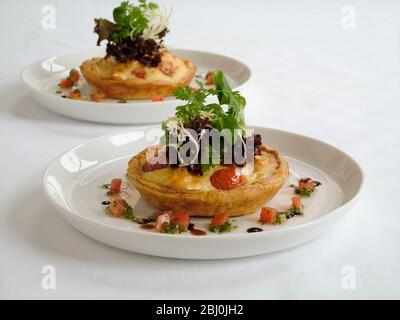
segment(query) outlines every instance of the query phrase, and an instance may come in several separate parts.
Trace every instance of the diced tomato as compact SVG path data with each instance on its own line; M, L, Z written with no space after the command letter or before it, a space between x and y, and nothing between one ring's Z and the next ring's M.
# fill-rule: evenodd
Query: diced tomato
M156 221L157 219L160 215L167 214L170 216L170 220L172 219L173 215L173 211L155 211L152 216Z
M79 81L80 77L80 74L78 70L74 69L73 68L70 72L69 77L69 79L73 81L74 83L78 81Z
M208 72L205 78L206 78L206 85L214 85L215 83L214 74L212 72Z
M312 191L315 189L315 185L312 179L308 178L303 179L299 180L298 184L298 188L301 190L305 190Z
M164 227L164 223L170 223L171 219L170 214L168 213L163 213L157 217L156 226L156 230L160 232L162 232Z
M245 176L240 173L237 172L235 167L233 166L231 167L225 168L215 171L210 178L211 183L215 188L223 190L229 190L240 187L241 186L245 183Z
M180 225L179 226L180 228L186 230L188 227L190 221L189 214L186 212L176 212L176 213L174 216L174 224Z
M74 83L71 79L67 78L68 79L62 79L59 85L61 87L59 88L65 89L72 88L74 84Z
M134 74L137 78L144 79L145 79L147 73L145 68L139 68L132 71L133 76Z
M228 221L229 217L227 213L220 213L213 217L210 224L217 227L221 226Z
M106 98L106 94L103 92L94 92L96 93L92 93L90 97L91 97L91 101L98 102L99 102L104 99Z
M114 179L113 179L110 185L110 193L115 195L116 194L120 193L121 189L122 179L116 178Z
M79 90L73 90L75 91L71 91L68 96L71 99L77 100L81 99L81 94Z
M122 217L125 211L126 201L122 199L113 199L111 203L108 208L110 213L114 216L118 217Z
M159 70L164 73L164 74L168 76L172 76L174 74L175 70L175 69L172 63L168 61L162 61L159 65Z
M300 196L295 196L293 197L292 198L292 208L298 209L302 209L302 205Z
M277 214L276 210L272 208L268 207L263 207L260 214L260 217L259 221L263 223L270 224L272 224Z
M152 96L152 101L155 102L160 102L164 100L164 97L162 96L154 96L153 98Z

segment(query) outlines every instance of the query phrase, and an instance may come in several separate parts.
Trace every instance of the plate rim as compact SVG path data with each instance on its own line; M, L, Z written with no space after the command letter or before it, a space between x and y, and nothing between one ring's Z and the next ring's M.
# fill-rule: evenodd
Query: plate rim
M311 227L315 224L321 224L326 220L340 215L346 207L350 207L356 202L364 188L365 184L365 173L361 166L352 156L332 145L316 138L293 132L284 130L266 127L254 126L248 125L247 128L262 129L266 129L281 133L293 135L302 138L310 139L315 142L323 144L331 148L349 158L360 174L360 184L352 197L338 207L322 216L310 221L284 229L279 229L269 230L265 232L253 233L231 233L220 236L213 236L191 237L189 236L181 238L190 241L223 241L226 239L232 239L255 237L267 237L267 235L272 235L282 233L294 232L300 229L304 229ZM96 137L85 141L61 153L54 158L50 162L46 167L42 176L42 187L46 196L52 205L62 214L70 214L89 223L93 223L98 226L112 229L119 232L132 233L142 236L155 237L162 237L171 238L171 235L159 233L145 232L138 230L128 230L124 228L107 224L82 215L74 210L61 206L58 202L54 200L47 187L46 178L51 167L63 156L97 140L101 140L115 135L127 133L133 131L144 130L147 128L154 128L156 125L145 125L132 128L128 128Z
M50 56L46 58L31 63L22 70L20 74L20 78L26 87L40 95L44 95L48 97L58 97L53 94L39 89L33 86L26 79L26 73L36 65L40 64L48 60L66 56L75 55L79 55L84 54L91 51L103 51L106 49L102 47L97 47L89 49L83 50ZM248 76L239 86L231 88L237 90L241 88L249 82L253 74L252 70L248 64L237 59L231 56L220 53L203 50L188 49L176 47L169 47L168 49L172 51L182 51L196 53L208 54L217 56L231 60L241 65L247 70ZM152 101L150 99L146 99L130 100L126 103L118 103L118 99L113 99L109 102L103 104L105 105L120 106L133 106L139 104L145 103L149 103ZM177 99L169 99L162 101L156 103L161 106L164 104L170 103L174 101L180 101ZM80 103L91 105L98 105L97 102L83 100L79 100L79 104ZM67 103L75 103L77 102L72 100Z

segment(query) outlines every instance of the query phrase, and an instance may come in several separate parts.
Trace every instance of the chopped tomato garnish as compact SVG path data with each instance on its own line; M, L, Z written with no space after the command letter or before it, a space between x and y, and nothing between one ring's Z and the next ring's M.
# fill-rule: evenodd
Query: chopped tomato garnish
M228 221L229 217L227 213L220 213L213 217L210 224L218 227L223 225Z
M132 71L133 76L134 74L137 78L144 79L145 79L147 73L145 68L139 68Z
M157 219L160 215L166 214L169 214L170 218L174 217L173 216L173 211L155 211L152 216L156 221Z
M59 88L65 89L72 88L74 84L74 83L71 79L67 78L68 79L62 79L59 85L61 87Z
M68 77L64 79L61 80L60 85L59 83L60 88L65 89L72 88L76 82L80 79L80 73L76 69L72 69L70 72Z
M260 218L259 220L260 222L268 224L272 224L274 220L277 215L277 213L275 209L268 207L263 207L260 214Z
M178 225L181 229L186 230L187 230L190 221L189 214L186 212L176 212L174 216L173 222Z
M71 92L70 92L68 96L71 99L77 100L81 99L81 94L79 90L75 90Z
M69 79L73 81L74 83L78 81L79 81L80 77L80 74L78 70L74 69L73 68L70 72L69 77Z
M126 201L122 199L113 199L111 203L108 208L110 213L114 216L118 217L122 217L124 214L126 205Z
M154 96L153 98L152 96L152 101L155 102L160 102L164 100L164 97L162 96Z
M298 184L298 188L301 190L305 190L312 191L315 189L315 185L312 179L308 178L303 179L299 180Z
M114 179L113 179L110 185L110 193L112 194L116 194L120 193L121 189L122 179L116 178Z
M240 187L241 186L245 183L245 176L240 173L237 172L235 167L233 166L231 167L225 168L215 171L210 178L211 183L215 188L223 190L229 190Z
M206 78L206 85L214 85L215 83L214 74L212 72L208 72L205 78Z
M90 97L91 97L91 101L98 102L99 102L104 99L106 98L106 94L103 92L95 92L97 93L92 93Z
M295 196L293 197L292 198L292 208L298 209L302 209L302 205L300 196Z
M164 74L168 76L172 76L175 70L175 69L172 63L168 61L162 61L159 65L159 70L164 73Z
M162 232L164 229L164 224L167 223L169 224L171 220L170 214L168 213L163 213L157 217L156 226L156 230L160 232Z

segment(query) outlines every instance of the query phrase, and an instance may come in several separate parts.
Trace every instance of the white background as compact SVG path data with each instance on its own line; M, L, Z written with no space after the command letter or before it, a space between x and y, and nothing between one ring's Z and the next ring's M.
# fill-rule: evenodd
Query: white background
M166 43L171 46L212 51L232 56L249 64L254 74L244 93L248 100L246 115L249 124L273 127L313 136L341 148L359 161L366 173L365 189L355 209L330 233L306 245L281 252L258 257L223 261L182 261L132 254L100 244L82 235L63 221L46 200L41 189L41 176L47 164L58 154L90 138L122 129L123 127L82 122L61 117L44 110L33 101L21 82L20 73L28 64L49 56L88 49L95 46L96 37L92 32L94 17L110 17L112 8L120 1L22 1L0 0L0 164L2 171L0 182L0 298L150 298L163 299L198 298L203 299L230 298L400 298L400 204L400 1L173 1L174 13ZM57 290L43 290L41 286L41 268L48 264L56 266ZM56 30L43 30L41 26L41 7L52 3L56 9ZM342 268L346 265L354 266L356 274L356 290L345 290L342 286ZM343 8L353 5L356 13L356 29L343 28Z

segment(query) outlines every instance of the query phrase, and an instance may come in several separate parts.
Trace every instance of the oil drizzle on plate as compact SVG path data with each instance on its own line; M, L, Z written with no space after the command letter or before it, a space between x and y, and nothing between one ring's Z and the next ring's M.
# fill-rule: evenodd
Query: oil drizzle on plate
M153 229L155 229L156 226L154 224L144 223L146 224L142 224L141 223L140 228L148 230Z
M199 236L203 236L207 234L207 232L203 230L197 229L196 229L194 224L192 223L190 223L188 227L188 229L191 233L192 235Z
M261 228L256 227L252 227L248 229L247 228L247 233L252 233L261 232L264 230Z

